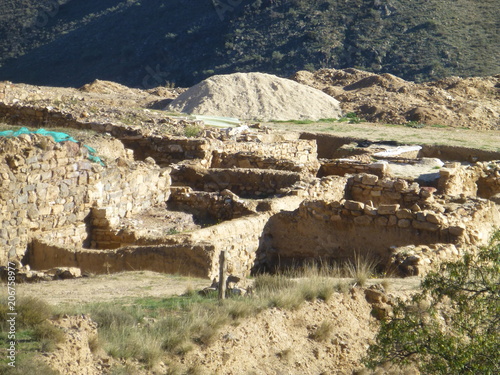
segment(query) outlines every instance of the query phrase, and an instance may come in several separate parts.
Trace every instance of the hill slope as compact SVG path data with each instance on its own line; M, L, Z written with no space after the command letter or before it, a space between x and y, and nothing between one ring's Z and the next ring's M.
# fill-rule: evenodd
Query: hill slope
M303 69L356 67L377 73L389 72L406 79L421 81L453 75L467 76L496 74L500 72L500 44L498 40L500 21L497 16L500 0L375 0L371 1L353 0L347 2L331 0L202 0L195 5L184 0L86 0L24 0L20 1L2 0L0 4L0 78L29 83L65 86L79 86L97 78L116 81L131 86L147 88L169 82L184 86L190 86L211 75L239 71L259 71L286 76Z

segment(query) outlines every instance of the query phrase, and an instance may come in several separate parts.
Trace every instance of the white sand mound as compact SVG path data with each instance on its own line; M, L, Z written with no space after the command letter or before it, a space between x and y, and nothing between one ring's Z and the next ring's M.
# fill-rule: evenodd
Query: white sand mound
M236 73L234 74L213 76L192 87L176 99L168 106L167 110L200 115L235 117L242 119L267 121L272 120L318 120L322 118L341 118L341 109L337 100L321 91L293 81L272 75L260 73Z

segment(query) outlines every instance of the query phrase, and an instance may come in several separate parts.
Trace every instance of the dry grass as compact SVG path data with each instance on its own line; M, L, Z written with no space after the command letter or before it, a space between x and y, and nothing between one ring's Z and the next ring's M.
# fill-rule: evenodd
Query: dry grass
M365 257L360 256L359 253L354 253L354 261L348 261L345 267L347 274L347 276L353 278L355 285L362 287L366 285L366 283L375 273L375 269L377 264L375 260L371 259L369 256Z
M329 339L333 330L333 323L329 321L323 321L314 331L309 334L309 338L319 342L323 342Z

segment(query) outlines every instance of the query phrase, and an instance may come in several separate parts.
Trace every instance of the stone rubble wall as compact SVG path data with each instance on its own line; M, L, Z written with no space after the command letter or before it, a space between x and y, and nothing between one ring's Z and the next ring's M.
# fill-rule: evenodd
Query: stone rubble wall
M211 168L245 168L274 169L300 172L304 172L316 175L319 167L319 163L317 157L317 149L315 141L303 140L295 140L293 141L285 141L273 143L253 142L221 142L214 145L213 156Z
M212 150L210 141L203 139L181 137L147 136L138 135L129 137L124 136L119 138L126 147L134 151L134 158L137 160L144 160L149 157L153 158L158 165L162 166L166 166L186 160L198 160L202 166L209 167L212 157Z
M303 179L302 175L296 172L292 172L275 170L245 169L241 168L237 169L224 169L214 168L206 169L191 165L184 165L177 170L173 170L172 178L175 182L179 181L195 190L200 190L212 192L221 191L227 189L239 196L245 198L263 198L281 193L290 188L297 182Z
M336 176L328 176L314 179L309 183L300 182L294 185L294 189L291 193L302 197L306 199L322 199L326 201L339 201L345 198L347 181L348 181L348 177Z
M354 254L372 257L379 260L381 264L386 266L391 263L391 247L396 246L443 244L482 245L486 243L495 226L500 225L500 216L495 205L485 200L470 200L454 208L453 212L447 213L424 210L415 212L409 209L403 208L398 204L385 204L376 208L357 201L347 200L342 202L304 201L297 211L280 213L272 216L265 229L262 244L259 250L258 259L270 269L278 266L284 267L312 259L343 261L353 258Z
M131 215L151 206L163 203L168 199L170 183L169 171L139 163L125 168L118 165L102 166L87 160L87 149L81 145L73 142L56 143L49 137L33 134L10 138L0 137L0 223L2 224L0 232L0 262L5 263L8 257L22 256L31 238L38 236L46 236L61 243L90 245L91 235L90 215L92 207L108 207L109 217L116 221L121 217Z
M223 191L220 193L198 191L194 191L190 188L186 187L172 187L170 198L168 203L169 209L178 210L191 213L197 218L214 222L218 222L235 219L253 213L247 202L242 200L237 196L229 191Z
M113 250L89 250L73 246L58 244L41 239L34 239L28 250L26 259L33 270L41 270L57 266L64 267L79 267L83 272L100 273L119 272L129 270L148 270L167 273L176 273L212 279L218 277L220 252L228 250L227 269L228 273L245 277L249 276L255 261L261 238L262 231L269 218L269 214L256 214L236 219L192 232L169 236L165 237L165 244L151 245L128 246Z
M500 193L500 162L496 161L488 162L477 162L473 165L469 166L463 166L459 163L447 163L440 171L440 177L438 183L438 192L442 194L453 196L460 196L489 198Z
M148 270L158 272L184 275L207 278L212 275L208 273L211 267L214 250L212 244L202 243L171 244L155 245L131 246L113 250L89 250L73 246L57 244L41 239L34 239L28 250L26 259L33 270L42 270L57 264L63 267L76 267L81 269L82 273L88 273L101 274L128 271Z
M347 159L338 159L334 160L320 159L321 165L318 175L321 176L328 176L333 175L344 176L348 174L358 174L363 173L375 175L382 178L388 175L388 163L380 162L368 164L362 161Z
M370 204L376 207L383 204L398 204L405 208L409 208L431 197L433 192L437 189L427 187L421 188L417 182L409 183L403 179L381 178L372 174L358 174L349 178L346 187L346 197L350 199Z

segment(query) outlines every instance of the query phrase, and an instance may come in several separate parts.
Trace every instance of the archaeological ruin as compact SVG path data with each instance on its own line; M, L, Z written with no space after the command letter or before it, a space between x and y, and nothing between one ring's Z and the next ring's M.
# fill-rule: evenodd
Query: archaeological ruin
M466 250L485 244L500 220L497 204L500 198L500 153L465 148L430 146L407 148L393 142L373 142L317 133L277 133L257 125L243 130L204 128L198 137L191 137L156 134L138 126L85 119L59 109L18 101L8 83L0 83L0 119L7 124L31 127L32 133L0 137L0 259L2 265L15 258L32 272L58 267L77 267L84 273L110 273L128 270L145 270L213 278L218 274L220 251L228 250L228 273L244 277L259 271L273 271L310 261L343 262L357 255L375 258L381 270L390 270L401 276L420 275L438 266L440 262L458 257ZM52 137L33 132L39 128L88 130L111 140L116 153L101 163L89 159L89 150L83 143L70 141L56 142ZM182 126L204 126L196 120L165 115L163 120Z

